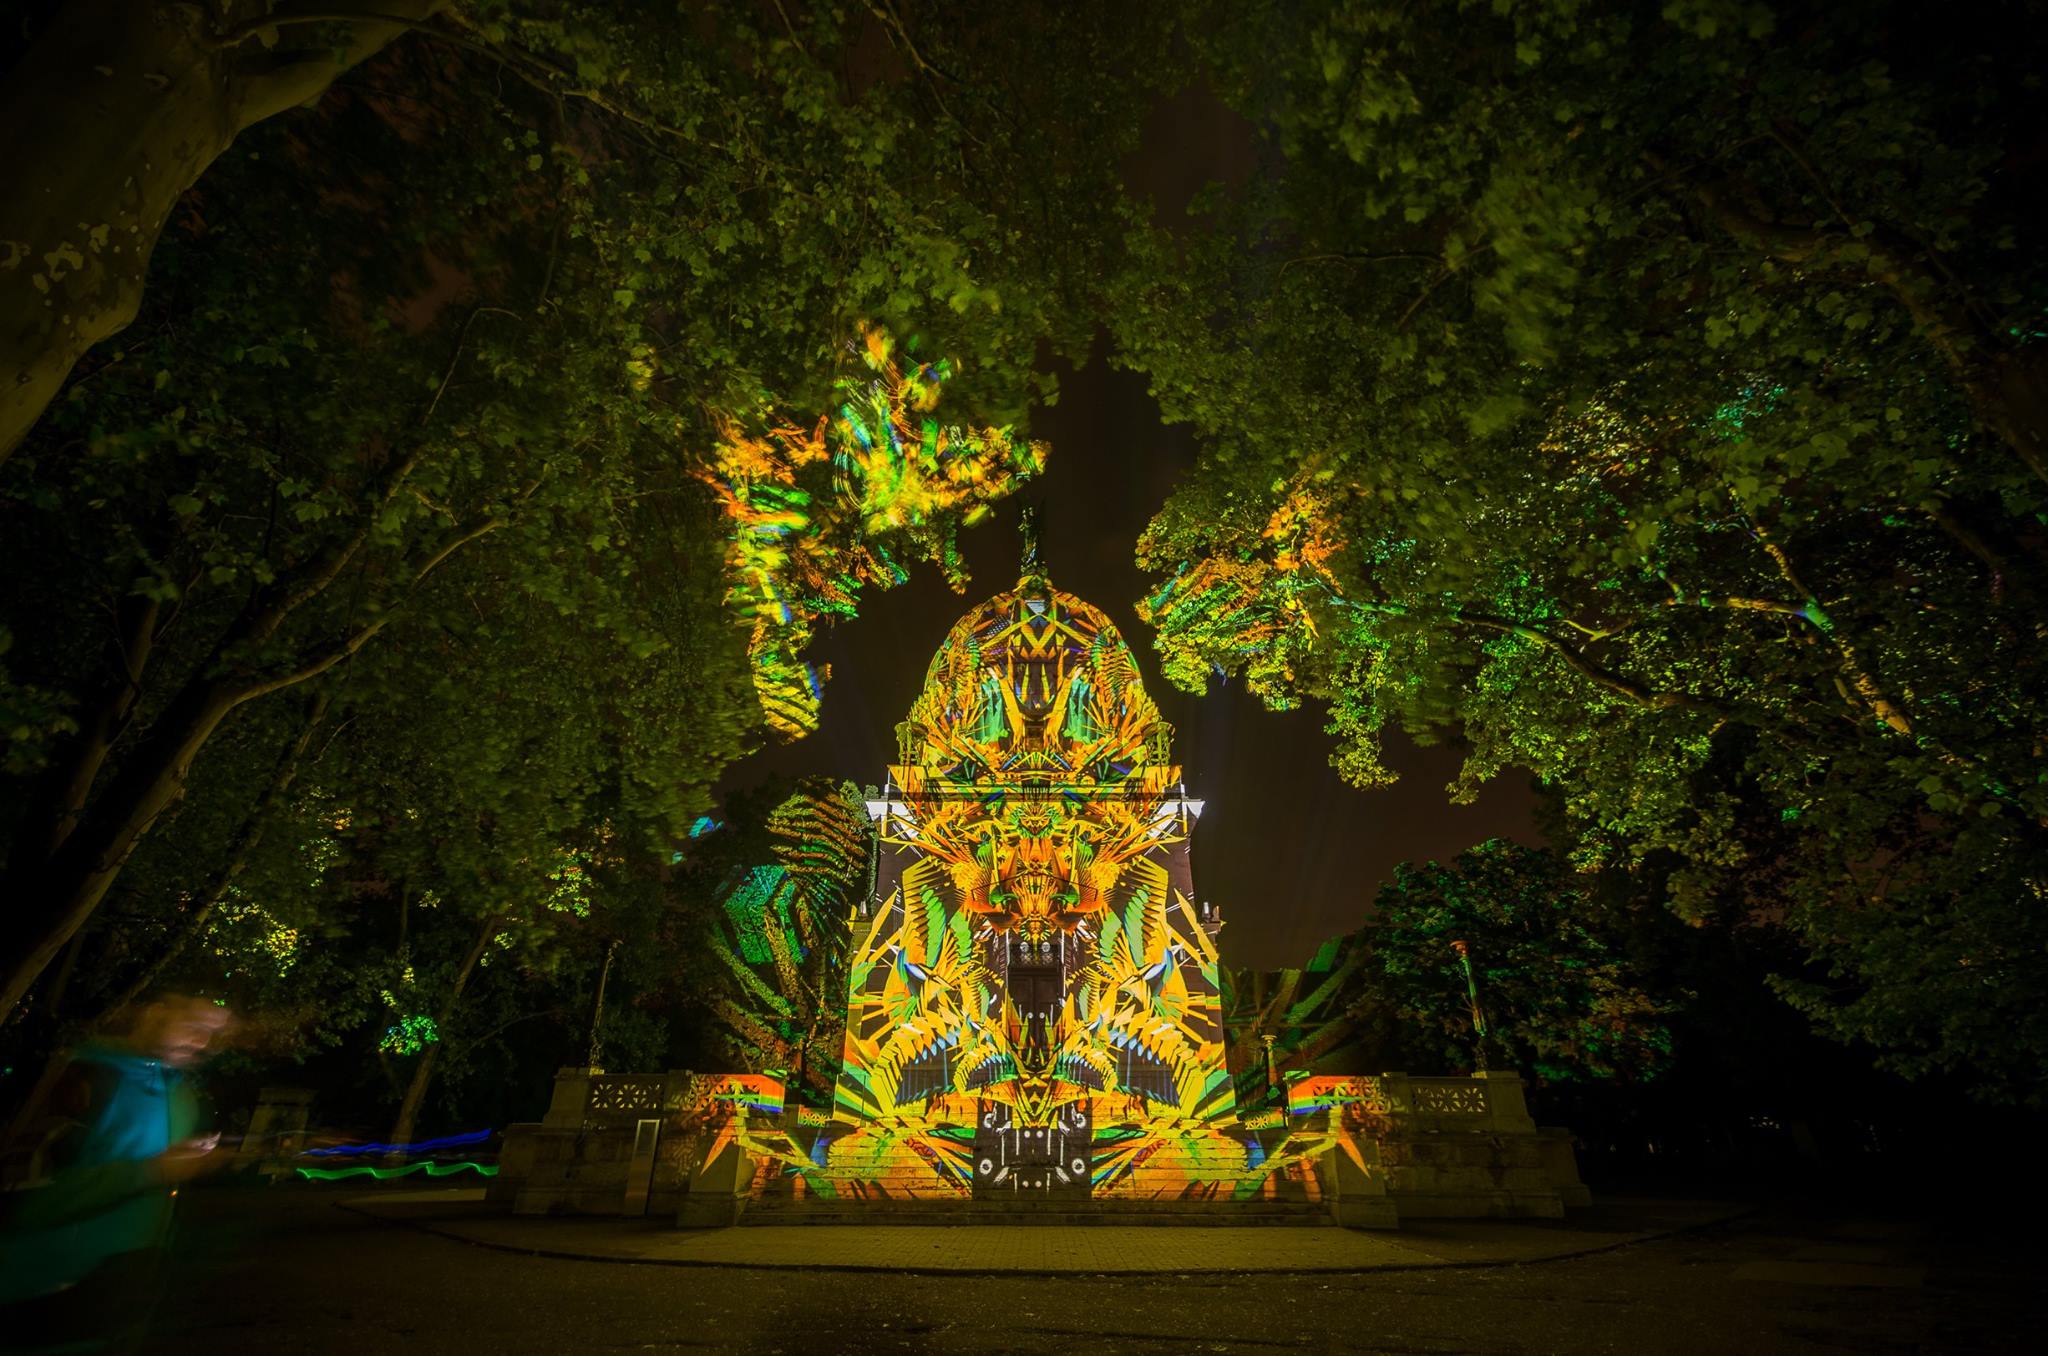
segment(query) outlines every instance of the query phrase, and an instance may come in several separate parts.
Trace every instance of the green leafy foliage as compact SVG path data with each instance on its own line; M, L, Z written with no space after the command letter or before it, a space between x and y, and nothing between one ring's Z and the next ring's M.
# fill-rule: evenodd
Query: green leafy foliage
M1361 936L1374 957L1370 1002L1384 1010L1403 1053L1419 1068L1459 1067L1460 1057L1481 1054L1469 1006L1465 967L1468 961L1486 1026L1484 1058L1531 1071L1540 1082L1652 1077L1669 1058L1671 1043L1656 1002L1622 955L1623 920L1606 917L1588 885L1555 853L1494 839L1459 855L1452 863L1402 864L1376 897L1373 917Z
M1679 994L1656 995L1630 953L1637 928L1627 909L1606 900L1557 853L1494 838L1446 862L1403 863L1379 890L1368 919L1359 930L1328 942L1303 967L1270 974L1234 971L1228 987L1227 1018L1242 1093L1263 1084L1264 1037L1271 1035L1275 1068L1341 1072L1400 1069L1431 1073L1486 1067L1516 1069L1542 1083L1648 1079L1668 1065L1673 1045L1665 1019ZM1484 1041L1475 1025L1466 962L1486 1024Z
M2037 216L2006 164L2040 114L2039 31L2016 7L1949 24L1911 6L1406 5L1344 0L1272 13L1219 6L1196 39L1213 81L1263 131L1275 177L1256 191L1212 196L1194 233L1134 229L1132 268L1112 320L1124 361L1146 373L1166 415L1204 436L1203 465L1156 516L1138 551L1162 582L1146 605L1170 677L1196 691L1216 672L1239 674L1274 707L1326 701L1345 777L1367 787L1392 780L1377 743L1389 724L1429 740L1455 731L1471 749L1454 796L1511 767L1529 768L1564 797L1564 840L1580 866L1657 871L1681 915L1706 919L1728 902L1799 937L1828 979L1784 987L1825 1032L1874 1044L1894 1069L1965 1071L1989 1097L2042 1097L2041 861L2048 860L2048 772L2041 763L2044 447L2044 288Z
M1052 384L1034 371L1042 342L1075 353L1091 339L1094 265L1034 222L1106 220L1146 86L1102 83L1097 55L1145 46L1144 25L992 17L969 38L904 5L885 33L868 10L733 11L691 22L636 4L477 3L449 8L338 79L321 101L247 130L183 199L158 245L138 321L96 352L0 475L10 593L0 615L11 984L30 985L84 921L80 988L42 994L75 1014L151 973L160 949L188 940L167 972L261 1008L291 1050L369 1040L407 1013L433 1016L444 1071L493 1026L539 1012L578 1027L609 935L659 918L646 877L709 802L718 774L762 735L745 632L728 608L727 529L701 480L731 419L762 408L824 416L863 324L886 326L918 362L949 355L948 419L1007 427ZM330 709L262 848L236 849L307 693L318 688ZM914 540L947 543L980 493L919 504ZM660 1058L665 1037L633 1004L612 1013L643 1058ZM1082 97L1112 130L1023 114ZM336 857L315 882L298 854L331 839ZM104 856L124 863L112 886L87 869Z

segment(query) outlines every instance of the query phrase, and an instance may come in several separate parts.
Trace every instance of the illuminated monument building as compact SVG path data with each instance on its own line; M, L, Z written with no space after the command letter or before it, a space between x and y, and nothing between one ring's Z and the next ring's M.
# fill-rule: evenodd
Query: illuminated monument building
M1056 589L1030 553L1020 582L962 617L933 658L924 688L898 731L900 761L868 808L879 842L873 889L854 926L844 1058L828 1127L809 1157L835 1194L904 1197L1008 1194L1172 1197L1226 1195L1265 1176L1260 1140L1239 1124L1224 1043L1215 940L1221 919L1193 899L1187 840L1202 803L1188 798L1170 758L1170 729L1146 693L1130 650L1101 610Z
M1335 1072L1239 1072L1258 1104L1240 1108L1227 1060L1216 943L1221 919L1193 899L1187 841L1202 804L1185 796L1166 724L1144 690L1131 653L1103 612L1054 587L1030 555L1019 584L969 612L949 632L899 733L899 760L866 805L874 830L872 885L850 921L844 1049L829 1108L794 1101L782 1072L610 1076L588 1067L562 1071L545 1121L510 1128L491 1195L522 1212L675 1208L678 1223L695 1227L798 1214L940 1201L1005 1209L1032 1201L1147 1210L1172 1202L1221 1219L1258 1220L1308 1209L1349 1227L1394 1227L1406 1215L1555 1215L1584 1198L1565 1133L1537 1130L1513 1072L1441 1077ZM763 920L782 946L765 948L793 975L798 943Z
M1294 1044L1307 1069L1275 1070L1269 1048L1316 1000L1282 1003L1233 1041L1268 1045L1264 1069L1229 1069L1216 940L1222 921L1193 895L1188 837L1201 811L1171 761L1171 730L1146 692L1131 651L1101 610L1056 589L1029 547L1018 584L968 612L948 633L898 734L898 761L869 797L871 884L842 935L844 864L859 854L859 817L820 808L823 839L790 848L829 884L813 897L791 884L789 863L752 870L724 901L735 945L711 939L745 995L719 998L747 1071L610 1074L595 1066L562 1069L544 1120L510 1127L490 1194L520 1212L675 1209L680 1225L720 1225L833 1203L1063 1201L1219 1204L1249 1201L1311 1203L1345 1226L1390 1227L1401 1214L1556 1214L1580 1196L1568 1137L1537 1131L1511 1071L1438 1078L1332 1069ZM768 561L801 494L793 475L827 455L820 435L796 432L754 446L721 484L738 519L757 649L781 659L765 667L764 710L779 729L803 730L817 690ZM900 492L912 410L928 410L935 367L906 384L872 337L869 353L893 385L872 387L841 456L868 492ZM813 986L844 961L847 1021L829 1105L817 1105L806 1057L823 998ZM816 561L803 564L821 597L836 589ZM923 420L920 444L932 458L937 425ZM1289 1212L1262 1208L1219 1215L1244 1220ZM1341 972L1310 986L1326 998Z

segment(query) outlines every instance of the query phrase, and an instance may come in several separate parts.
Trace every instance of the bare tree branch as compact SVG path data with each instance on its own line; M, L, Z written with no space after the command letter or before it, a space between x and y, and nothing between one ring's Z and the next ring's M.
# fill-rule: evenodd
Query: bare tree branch
M385 8L339 9L318 12L274 13L238 26L213 38L215 48L228 52L254 38L268 36L273 43L278 28L311 25L345 25L349 32L344 42L318 50L279 56L265 52L239 62L239 121L244 128L316 98L333 84L337 75L367 58L407 31L435 31L423 22L446 5L446 0L385 0Z

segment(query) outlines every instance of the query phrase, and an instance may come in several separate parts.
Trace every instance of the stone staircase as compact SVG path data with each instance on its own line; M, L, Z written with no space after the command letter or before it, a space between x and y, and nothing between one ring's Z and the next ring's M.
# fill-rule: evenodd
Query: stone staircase
M983 1189L977 1197L948 1194L941 1165L898 1144L852 1140L831 1145L831 1182L785 1173L753 1187L740 1222L750 1224L780 1224L1253 1225L1329 1226L1330 1212L1297 1181L1269 1180L1259 1196L1233 1200L1232 1193L1243 1173L1244 1151L1237 1147L1163 1146L1118 1180L1112 1194L1090 1195L1070 1184L1045 1191Z
M1256 1199L1243 1201L1090 1199L1083 1197L1025 1197L947 1200L843 1199L766 1195L750 1200L739 1222L743 1225L946 1225L1081 1226L1104 1225L1151 1226L1330 1226L1327 1209L1315 1202Z
M1317 1225L1385 1229L1407 1218L1556 1217L1587 1202L1568 1132L1538 1128L1528 1114L1519 1076L1485 1070L1471 1077L1288 1075L1286 1108L1261 1112L1238 1131L1132 1143L1131 1137L1098 1136L1086 1170L1068 1165L1073 1182L1025 1194L967 1196L966 1181L986 1174L960 1135L919 1137L890 1126L830 1126L782 1111L781 1085L764 1075L605 1076L588 1068L561 1070L546 1120L509 1127L488 1196L522 1214L671 1214L685 1227L775 1223ZM656 1123L664 1128L651 1166L635 1153L642 1136ZM704 1116L704 1106L729 1108L726 1123ZM1259 1195L1238 1201L1234 1191L1256 1180ZM1095 1181L1100 1195L1079 1194L1082 1181Z

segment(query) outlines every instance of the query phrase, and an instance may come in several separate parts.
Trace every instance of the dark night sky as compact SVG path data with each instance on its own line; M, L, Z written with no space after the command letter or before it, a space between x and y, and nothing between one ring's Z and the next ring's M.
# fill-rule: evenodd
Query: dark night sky
M934 567L921 567L902 588L864 596L859 618L820 636L811 657L831 665L818 732L800 743L770 746L727 772L727 788L754 785L772 774L826 774L878 785L893 754L893 736L947 630L973 604L1013 584L1017 571L1017 516L1026 499L1041 506L1043 554L1056 584L1107 611L1139 660L1152 695L1176 730L1175 751L1191 793L1208 801L1193 841L1196 892L1224 910L1223 949L1233 963L1269 966L1298 963L1325 937L1356 927L1380 883L1401 860L1447 856L1498 833L1533 841L1530 792L1520 776L1491 783L1475 807L1452 806L1443 788L1457 772L1458 754L1389 735L1387 758L1403 777L1393 788L1367 793L1344 785L1327 762L1331 745L1318 710L1269 713L1235 679L1196 699L1164 683L1147 629L1132 610L1148 584L1131 559L1137 536L1179 477L1192 471L1196 448L1186 430L1162 426L1141 376L1111 370L1099 359L1079 372L1062 370L1060 403L1034 412L1030 433L1051 443L1048 473L962 539L974 578L965 597L950 593ZM1212 99L1192 92L1166 101L1147 125L1144 149L1126 169L1131 186L1154 196L1162 220L1179 219L1191 194L1210 179L1239 179L1252 170L1249 130Z

